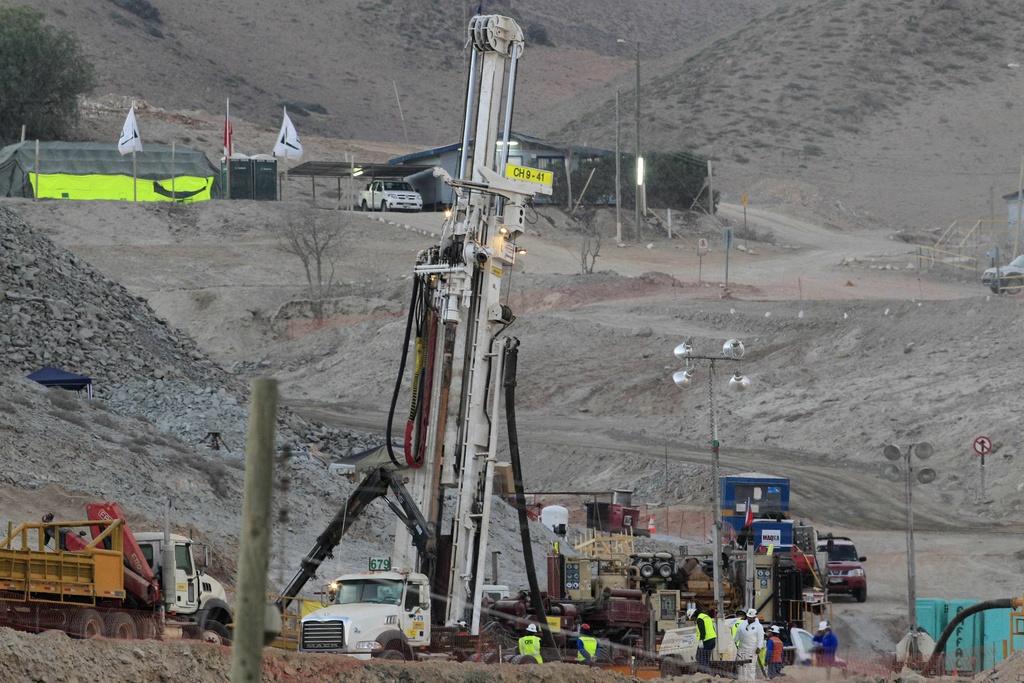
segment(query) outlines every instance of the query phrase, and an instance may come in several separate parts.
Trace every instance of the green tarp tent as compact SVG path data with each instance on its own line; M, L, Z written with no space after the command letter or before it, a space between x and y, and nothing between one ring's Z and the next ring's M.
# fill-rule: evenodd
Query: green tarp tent
M120 155L115 143L39 142L38 165L36 169L36 141L27 141L0 148L0 197L31 197L82 200L132 200L136 193L139 201L169 201L190 202L208 200L216 195L219 173L202 152L177 146L173 154L169 145L148 144L136 155L137 181L133 182L131 155Z

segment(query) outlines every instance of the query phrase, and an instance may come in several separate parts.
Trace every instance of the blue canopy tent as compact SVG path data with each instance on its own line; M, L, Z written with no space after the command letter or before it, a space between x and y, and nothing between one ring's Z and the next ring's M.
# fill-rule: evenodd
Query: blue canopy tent
M29 379L48 387L55 387L73 391L79 391L86 390L89 398L93 398L93 382L91 378L51 367L44 367L28 375Z

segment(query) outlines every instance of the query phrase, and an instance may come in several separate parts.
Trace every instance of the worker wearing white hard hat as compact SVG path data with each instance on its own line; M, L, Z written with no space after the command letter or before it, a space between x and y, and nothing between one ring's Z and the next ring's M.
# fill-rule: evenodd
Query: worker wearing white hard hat
M539 630L536 624L530 623L526 628L526 634L521 637L518 641L518 654L531 657L539 664L543 663L541 652L541 640L538 634Z
M782 676L784 648L784 644L781 638L782 629L777 625L770 626L770 634L766 640L765 655L765 670L769 679L773 679Z
M745 613L745 621L739 624L734 637L737 650L737 659L746 662L738 667L738 681L755 681L759 651L765 646L765 637L763 627L758 619L758 613L756 609L750 607Z
M839 643L837 637L826 620L819 621L817 632L813 637L814 650L817 655L817 665L829 668L835 666L836 654Z

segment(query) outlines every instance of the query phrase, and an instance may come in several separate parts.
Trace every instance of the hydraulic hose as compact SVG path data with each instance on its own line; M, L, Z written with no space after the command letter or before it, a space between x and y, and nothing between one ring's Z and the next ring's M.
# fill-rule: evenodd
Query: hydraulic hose
M992 609L1003 609L1024 606L1024 598L1005 599L994 599L981 602L969 607L958 613L942 632L931 657L925 669L925 673L939 673L939 668L944 666L942 662L947 641L959 625L968 618L980 612Z
M419 291L421 284L419 277L414 277L412 292L405 330L399 369L396 379L390 405L386 427L386 448L390 459L397 468L402 466L395 453L392 442L393 426L393 420L405 370L412 330L417 308Z
M527 514L516 422L515 405L515 395L517 362L519 342L518 338L511 338L504 350L504 370L505 408L510 457L514 480L516 500L523 554L530 592L531 606L542 630L545 647L558 648L548 627L534 564L531 538Z

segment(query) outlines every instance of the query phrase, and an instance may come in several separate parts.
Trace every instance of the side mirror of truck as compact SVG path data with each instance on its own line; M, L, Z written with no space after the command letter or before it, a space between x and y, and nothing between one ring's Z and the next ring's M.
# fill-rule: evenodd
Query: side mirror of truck
M858 561L862 563L867 561L867 557L866 556L862 556L858 558Z

